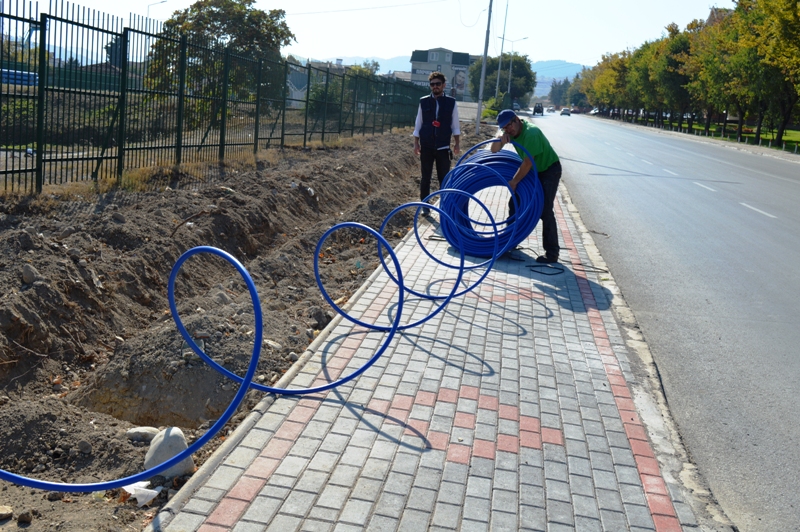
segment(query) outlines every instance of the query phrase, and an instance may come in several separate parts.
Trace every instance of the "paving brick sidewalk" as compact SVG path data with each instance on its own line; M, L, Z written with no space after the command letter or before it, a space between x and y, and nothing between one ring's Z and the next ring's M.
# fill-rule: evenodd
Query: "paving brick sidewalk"
M361 376L324 394L267 398L220 458L200 470L187 488L190 492L158 515L150 530L182 531L403 530L491 530L666 531L695 529L696 521L678 488L665 483L627 386L632 379L625 348L610 309L610 295L599 283L572 219L556 206L562 240L563 271L534 263L539 245L536 233L523 243L523 248L500 260L477 290L455 299L430 321L397 334L380 360ZM352 372L373 355L386 336L337 319L292 381L294 387L313 386ZM397 251L407 283L419 290L449 291L454 273L428 260L414 238L407 238ZM351 312L365 321L386 324L397 301L397 288L384 273L375 273L360 294ZM402 323L411 323L429 314L439 303L412 298L405 302ZM447 246L426 224L425 244L435 256L447 256ZM503 212L504 199L500 193L485 199L495 212ZM478 272L465 276L465 283L477 277Z

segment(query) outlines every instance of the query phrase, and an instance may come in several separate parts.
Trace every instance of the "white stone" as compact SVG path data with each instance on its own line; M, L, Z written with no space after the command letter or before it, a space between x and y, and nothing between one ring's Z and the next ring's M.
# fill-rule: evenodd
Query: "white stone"
M24 264L22 271L23 282L26 284L30 284L40 278L40 275L36 268L29 264Z
M153 439L146 455L144 464L146 469L150 469L162 463L188 448L187 442L181 430L176 427L170 427L159 432ZM189 456L177 464L157 474L167 477L173 477L180 476L194 472L195 466L193 459Z
M130 429L126 432L126 436L129 440L133 441L142 442L148 442L152 441L159 431L156 427L135 427Z

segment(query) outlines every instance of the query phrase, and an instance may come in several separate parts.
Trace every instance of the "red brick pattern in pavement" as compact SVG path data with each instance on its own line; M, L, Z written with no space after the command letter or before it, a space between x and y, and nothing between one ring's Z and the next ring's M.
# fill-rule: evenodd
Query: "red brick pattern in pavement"
M414 396L397 394L389 400L372 398L367 405L372 414L383 416L387 423L402 424L405 434L424 438L427 448L444 451L447 462L469 465L473 457L495 460L498 452L519 453L522 448L542 450L544 444L564 446L566 439L562 430L542 426L539 418L520 415L519 407L500 403L498 396L481 394L480 388L464 385L457 389L442 387L436 393L421 391ZM611 343L601 314L563 214L560 204L556 203L556 212L562 233L597 348L636 463L648 507L652 515L656 532L680 531L680 523L645 429L637 412L627 383ZM314 417L327 393L322 393L300 400L278 426L272 438L207 518L199 530L213 532L232 529L296 442L307 424ZM494 442L475 438L471 443L457 442L450 433L431 430L431 422L409 418L415 406L433 408L439 403L459 404L461 399L477 401L477 409L491 412L496 419L518 423L518 435L498 434ZM314 380L314 386L324 384L342 375L366 336L359 333L348 336L325 363L325 370ZM467 295L496 303L522 300L544 299L545 295L523 287L504 286L503 280L497 280ZM385 314L385 308L394 303L396 288L390 286L369 305L364 319L376 321ZM455 411L453 426L475 431L477 414ZM409 252L403 261L404 265L413 264L422 252L418 248Z
M587 312L597 347L602 359L627 436L633 450L638 471L644 487L646 499L654 520L656 532L680 531L681 527L673 503L669 496L644 428L633 403L629 389L610 344L604 323L584 269L576 266L583 266L559 203L555 201L555 211L562 234Z

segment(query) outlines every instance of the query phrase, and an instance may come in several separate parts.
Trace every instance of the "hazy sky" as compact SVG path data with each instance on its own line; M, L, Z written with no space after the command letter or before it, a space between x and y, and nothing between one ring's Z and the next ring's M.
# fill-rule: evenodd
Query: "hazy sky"
M387 58L411 54L412 50L442 47L455 51L479 55L483 53L486 35L489 0L256 0L256 6L263 10L285 9L287 24L297 38L297 43L281 50L301 58L325 59L352 56ZM541 2L537 0L493 0L489 55L499 55L507 15L505 50L527 54L532 61L559 59L591 66L595 65L604 53L621 51L661 37L668 23L675 22L683 29L693 19L707 17L712 6L732 8L733 0L570 0ZM188 7L194 0L170 0L160 3L144 0L129 2L113 2L106 0L81 0L77 4L124 17L127 22L129 10L143 16L149 11L151 18L165 20L176 10Z

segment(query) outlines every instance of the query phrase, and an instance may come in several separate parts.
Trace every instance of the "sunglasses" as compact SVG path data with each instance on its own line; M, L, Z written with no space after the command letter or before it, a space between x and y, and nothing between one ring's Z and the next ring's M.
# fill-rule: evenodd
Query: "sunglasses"
M430 85L431 87L440 86L443 84L441 81L434 81L436 82L431 82Z

